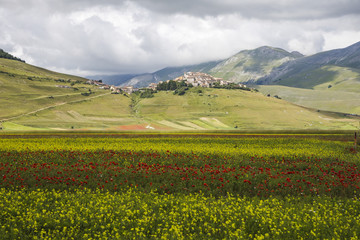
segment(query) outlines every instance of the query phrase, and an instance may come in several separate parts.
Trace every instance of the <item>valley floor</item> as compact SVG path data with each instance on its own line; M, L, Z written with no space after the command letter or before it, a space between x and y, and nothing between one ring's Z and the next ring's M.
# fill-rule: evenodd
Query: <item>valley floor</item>
M323 130L348 130L357 128L359 120L353 116L345 116L341 114L319 111L312 109L298 106L277 98L264 96L260 93L238 90L212 89L206 89L192 88L183 96L174 95L171 91L155 93L153 98L140 98L136 95L127 96L120 94L111 94L106 91L95 92L90 96L78 96L56 102L52 99L44 98L38 108L26 111L24 108L17 116L14 109L11 117L2 117L2 131L21 130L65 131L70 130L96 130L109 131L124 130L165 131L177 130L188 131L221 130L310 130L318 129Z

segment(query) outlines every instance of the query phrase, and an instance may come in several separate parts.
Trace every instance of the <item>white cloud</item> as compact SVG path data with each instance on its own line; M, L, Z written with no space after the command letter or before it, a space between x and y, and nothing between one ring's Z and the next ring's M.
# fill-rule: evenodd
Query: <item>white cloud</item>
M325 33L324 36L326 40L324 45L323 50L329 50L337 48L344 48L354 43L355 38L356 39L360 41L360 31L330 31L332 32Z
M191 64L225 58L243 49L250 49L265 45L300 51L305 54L311 54L319 51L347 46L360 40L360 30L359 1L351 0L305 1L301 0L269 2L264 0L246 0L242 1L228 0L219 1L213 0L172 1L164 0L153 1L147 0L122 1L68 0L59 1L54 0L0 0L0 48L11 52L30 63L51 69L83 75L94 74L131 73L150 72L169 66Z

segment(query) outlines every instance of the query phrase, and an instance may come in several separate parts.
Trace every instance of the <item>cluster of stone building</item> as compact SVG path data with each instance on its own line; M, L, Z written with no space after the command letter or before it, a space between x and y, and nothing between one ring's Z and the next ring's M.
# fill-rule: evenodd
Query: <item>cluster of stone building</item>
M223 80L222 78L218 78L214 77L209 74L200 72L186 72L181 76L177 78L173 79L173 81L186 81L184 82L195 87L207 87L205 88L213 87L217 82L221 86L225 86L231 84L231 82ZM111 85L106 84L101 81L90 80L85 83L97 86L102 89L107 89L115 93L119 93L124 92L130 94L136 91L139 91L139 89L132 86L128 86L118 87ZM158 85L164 82L160 81L159 83L149 83L148 89L156 90ZM239 87L247 87L243 84L239 84ZM167 80L168 83L171 80Z
M184 73L184 74L181 78L187 82L188 84L192 84L195 87L199 86L200 87L210 87L214 85L214 84L218 82L221 85L227 85L231 83L227 81L225 81L221 78L216 78L208 74L199 72L186 72L188 73Z
M212 87L217 83L221 86L225 86L230 84L233 82L226 81L221 78L217 78L210 75L210 74L199 72L187 72L183 74L184 75L174 79L174 81L184 81L188 84L190 84L195 87L205 87L207 88ZM156 91L157 85L156 83L152 83L147 87ZM245 87L247 86L243 84L239 84L240 87ZM159 83L163 83L161 80ZM169 82L170 80L166 81Z
M110 90L112 93L119 94L123 92L128 93L126 94L131 94L132 92L139 91L139 89L132 86L117 87L113 85L109 85L104 83L102 81L90 80L89 80L85 83L92 85L98 86L101 89Z

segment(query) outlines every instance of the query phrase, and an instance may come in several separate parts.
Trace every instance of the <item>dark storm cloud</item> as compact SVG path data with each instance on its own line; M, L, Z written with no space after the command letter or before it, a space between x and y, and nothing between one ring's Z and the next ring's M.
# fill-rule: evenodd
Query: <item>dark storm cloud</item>
M344 47L360 40L360 1L356 0L290 0L267 1L263 0L184 0L180 1L158 0L136 0L132 1L110 0L0 0L0 47L24 59L30 63L51 69L85 75L95 73L136 73L148 71L154 71L166 66L190 64L224 58L241 50L267 45L298 51L308 54L333 48Z
M263 0L205 0L183 0L179 1L163 0L132 0L128 1L122 0L53 0L2 0L0 3L6 7L19 8L40 8L45 5L48 6L50 11L74 11L95 6L103 6L120 7L126 2L135 3L147 9L163 14L172 14L177 13L191 15L196 17L209 15L212 16L237 13L245 17L264 19L308 19L331 18L354 14L358 15L360 11L360 1L356 0L282 0L275 1Z
M195 16L212 15L217 15L237 13L245 17L264 19L307 19L330 18L353 14L359 14L360 10L360 1L356 0L281 0L277 1L259 0L224 0L220 1L216 0L185 0L179 1L157 0L137 0L138 3L149 9L165 14L178 13L187 14Z

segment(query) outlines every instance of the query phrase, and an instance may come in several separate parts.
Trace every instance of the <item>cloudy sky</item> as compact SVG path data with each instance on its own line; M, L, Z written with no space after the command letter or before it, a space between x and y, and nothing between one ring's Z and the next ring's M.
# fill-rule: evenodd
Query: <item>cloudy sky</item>
M345 47L354 43L360 41L360 0L180 0L101 0L0 0L0 47L31 64L58 71L80 75L152 72L168 66L176 66L226 58L244 49L251 49L265 45L279 47L289 51L295 50L307 55L326 50Z

